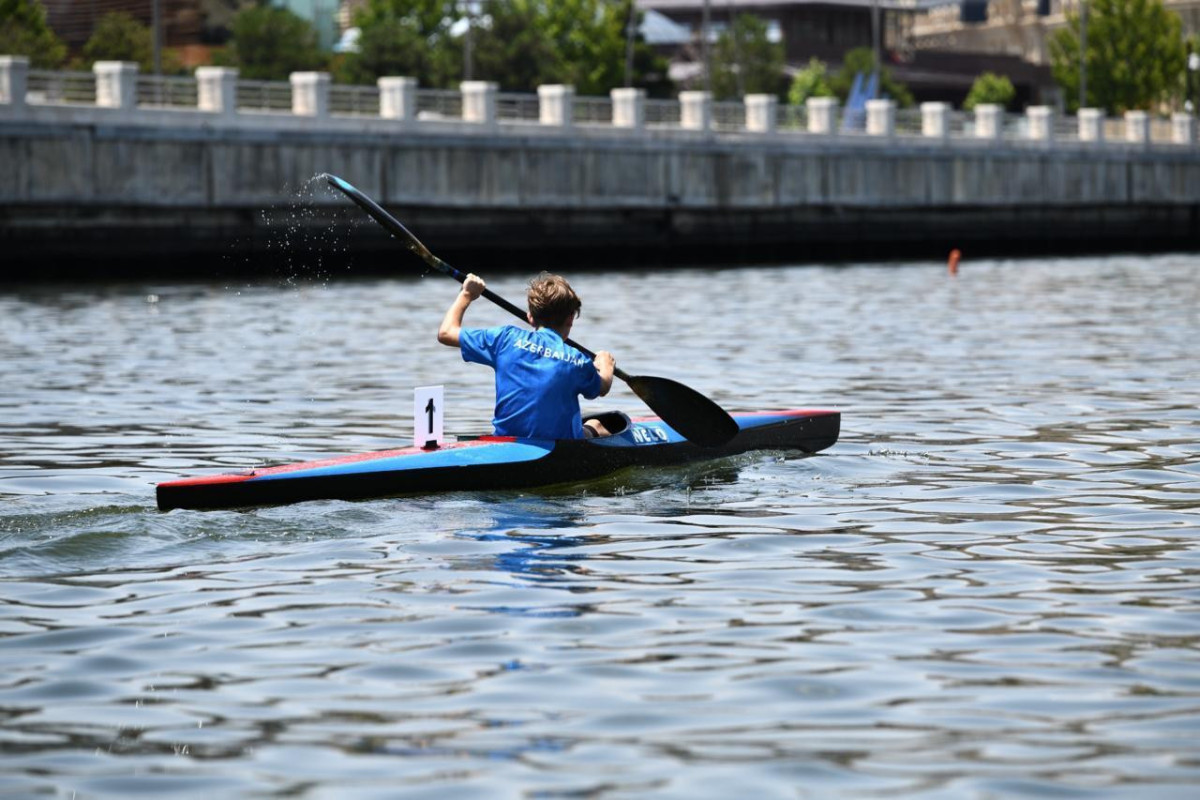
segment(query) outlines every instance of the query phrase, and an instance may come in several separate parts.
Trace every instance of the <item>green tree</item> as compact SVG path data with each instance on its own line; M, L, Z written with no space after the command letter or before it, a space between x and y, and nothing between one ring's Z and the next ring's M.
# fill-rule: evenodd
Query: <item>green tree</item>
M781 95L786 87L783 45L769 40L767 22L752 14L741 14L733 19L733 24L718 37L713 50L712 91L715 99L733 99L756 93Z
M32 67L39 69L51 69L61 66L66 59L67 47L54 33L47 24L45 10L39 0L0 0L0 54L28 56Z
M810 60L808 66L798 72L794 77L791 83L788 94L788 102L793 105L804 105L810 97L833 97L835 94L830 83L827 65L815 57Z
M1186 57L1181 20L1177 13L1166 10L1161 0L1088 0L1087 9L1086 50L1083 55L1086 69L1086 106L1104 109L1108 114L1120 114L1133 109L1154 110L1179 96ZM1049 40L1053 76L1063 91L1069 109L1078 110L1081 83L1079 21L1078 13L1067 13L1067 24Z
M286 80L291 72L312 70L324 67L328 59L318 49L316 32L308 22L290 11L261 4L245 8L235 16L232 25L232 40L222 60L240 69L240 77L255 80Z
M125 12L113 12L102 16L82 50L80 61L82 67L89 69L96 61L116 61L137 62L141 73L146 74L154 71L153 44L153 35L149 26L138 21ZM161 70L168 74L177 74L183 71L179 57L172 51L164 49L160 54Z
M502 88L513 91L534 91L539 84L558 83L572 85L580 95L604 95L612 88L624 85L629 42L627 29L632 13L635 27L641 17L630 0L485 0L477 27L472 28L473 75L498 82ZM667 61L654 52L638 34L634 38L631 79L634 85L644 87L651 96L664 96L670 92Z
M873 50L866 47L851 49L844 55L842 66L830 80L831 88L843 103L848 99L857 73L868 77L875 69L875 60ZM911 107L914 102L912 94L905 85L895 80L887 67L880 65L879 89L882 96L892 99L898 107Z
M557 55L556 75L553 81L572 85L580 95L599 95L623 83L623 68L625 48L625 26L628 16L621 13L624 3L605 2L601 0L540 0L540 28L553 45Z
M1016 91L1009 77L986 72L976 78L963 104L963 108L968 111L973 110L976 106L986 104L994 104L1007 108L1012 102L1016 95Z
M553 43L540 32L539 10L535 4L511 2L511 0L487 0L482 7L481 22L470 30L472 52L473 76L497 82L504 91L535 92L537 85L559 81L560 72L557 53Z
M107 60L137 62L141 72L151 71L153 67L153 39L149 26L139 22L126 12L107 13L100 19L82 50L83 61L88 68L95 62Z
M453 0L369 0L355 15L354 22L361 32L358 44L358 52L349 54L339 64L338 79L353 83L373 83L378 77L401 76L416 78L423 87L451 88L460 80L462 72L461 42L451 34L451 28L458 15L458 4Z

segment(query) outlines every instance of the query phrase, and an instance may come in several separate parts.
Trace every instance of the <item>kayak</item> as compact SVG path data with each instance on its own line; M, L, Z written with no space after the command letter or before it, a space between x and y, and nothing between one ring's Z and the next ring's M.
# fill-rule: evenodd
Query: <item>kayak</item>
M612 435L593 439L561 440L479 436L428 448L413 447L168 481L155 487L159 510L240 508L326 499L354 500L440 492L531 488L592 480L628 467L656 467L724 457L756 450L816 452L834 445L840 433L840 412L824 410L788 410L733 414L739 430L724 446L703 447L688 441L658 417L632 420L620 411L597 415Z

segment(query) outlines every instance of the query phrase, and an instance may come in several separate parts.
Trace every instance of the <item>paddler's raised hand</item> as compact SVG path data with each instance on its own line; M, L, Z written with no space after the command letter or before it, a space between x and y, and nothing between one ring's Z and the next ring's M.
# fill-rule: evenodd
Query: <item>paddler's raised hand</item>
M468 306L483 293L486 287L485 282L475 274L468 274L463 281L462 288L445 315L439 329L437 338L440 343L450 346L458 347L460 333L464 315Z
M486 288L485 280L472 273L467 275L462 284L462 290L472 301L480 297Z

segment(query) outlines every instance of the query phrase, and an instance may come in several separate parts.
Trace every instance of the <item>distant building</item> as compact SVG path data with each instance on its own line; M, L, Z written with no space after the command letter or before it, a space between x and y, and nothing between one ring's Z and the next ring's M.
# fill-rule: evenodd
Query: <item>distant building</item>
M856 47L871 47L873 39L872 15L876 0L710 0L709 4L701 0L635 0L639 9L657 12L690 29L696 42L700 41L705 9L708 5L710 40L728 28L734 16L751 13L767 22L770 35L783 43L788 63L807 62L812 56L828 62L839 62L845 52ZM889 25L889 15L897 9L911 9L915 0L878 0L880 25Z
M1044 65L1049 63L1048 38L1067 23L1066 14L1078 12L1079 0L984 0L985 18L977 22L963 22L958 0L942 0L941 5L933 5L914 19L911 35L914 47L920 50L948 50L977 53L1015 55L1033 64ZM1180 16L1185 37L1200 33L1200 0L1163 0L1164 6Z
M768 23L769 33L783 43L788 70L802 69L814 57L837 69L847 51L857 48L873 48L878 38L882 59L897 80L909 87L917 102L938 100L960 106L977 76L988 71L1008 76L1017 90L1017 105L1040 102L1055 89L1049 70L1042 62L1031 62L1020 52L1009 50L985 51L949 46L924 46L912 33L931 10L962 28L959 0L709 0L636 0L639 8L660 13L692 31L692 43L674 50L672 76L695 83L703 71L701 44L704 10L708 6L710 40L716 38L738 14L754 14Z

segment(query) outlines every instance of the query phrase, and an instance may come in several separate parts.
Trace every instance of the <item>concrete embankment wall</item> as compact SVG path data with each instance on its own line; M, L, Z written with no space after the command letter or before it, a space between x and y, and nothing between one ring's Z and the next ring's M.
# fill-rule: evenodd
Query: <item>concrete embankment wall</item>
M102 261L124 271L237 270L278 257L285 246L280 231L291 229L317 248L326 232L361 217L340 195L303 190L319 172L339 174L385 205L438 253L504 260L762 258L796 261L837 256L941 257L951 247L1034 251L1200 248L1200 148L1019 141L936 140L670 132L518 129L481 131L454 124L423 124L404 131L360 122L314 126L302 119L261 129L177 122L168 114L130 126L75 118L0 121L0 242L9 279L16 270L86 271ZM393 255L397 248L378 227L364 223L336 241L363 263Z

